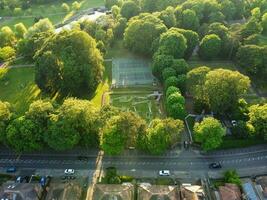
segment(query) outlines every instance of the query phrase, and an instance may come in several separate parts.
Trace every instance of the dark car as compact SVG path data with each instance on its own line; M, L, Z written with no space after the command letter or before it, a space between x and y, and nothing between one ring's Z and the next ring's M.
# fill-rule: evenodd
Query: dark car
M6 170L7 173L15 173L16 171L16 167L8 167Z
M221 164L217 162L209 164L209 168L212 169L218 169L222 168Z
M83 161L87 161L88 159L88 157L86 156L78 156L78 160Z

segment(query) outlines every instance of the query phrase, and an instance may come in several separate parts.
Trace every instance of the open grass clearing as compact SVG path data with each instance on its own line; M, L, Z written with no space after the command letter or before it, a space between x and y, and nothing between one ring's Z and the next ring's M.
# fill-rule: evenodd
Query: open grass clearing
M28 108L31 102L33 102L33 101L41 98L41 92L37 85L35 84L34 79L34 68L30 67L27 67L23 68L18 68L10 69L4 68L0 69L0 100L2 101L6 101L12 104L13 105L15 110L20 114L24 113Z
M210 61L204 61L198 59L198 58L194 58L188 61L188 62L190 69L197 68L197 67L206 66L211 68L212 69L225 68L223 69L237 70L234 63L231 61L218 60Z
M64 13L61 7L63 1L57 1L55 2L53 1L48 3L40 5L36 4L33 4L30 9L30 11L28 10L22 11L22 13L17 16L12 15L9 10L7 10L1 11L1 16L12 16L12 18L8 19L4 19L0 20L0 26L10 26L12 29L15 24L22 22L28 27L33 25L34 23L34 18L36 17L40 17L49 18L52 22L54 24L61 22L68 13ZM82 3L81 6L80 11L95 7L102 6L104 5L104 0L85 0L81 1L78 1ZM71 9L71 4L76 0L71 0L63 2L67 3Z

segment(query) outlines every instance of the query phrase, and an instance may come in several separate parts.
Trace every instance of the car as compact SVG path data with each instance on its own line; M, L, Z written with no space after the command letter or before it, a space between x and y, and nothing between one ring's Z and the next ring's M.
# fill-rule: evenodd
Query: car
M232 120L231 122L232 126L237 126L237 121L236 120Z
M160 176L170 176L170 171L168 170L160 170L159 173Z
M65 169L64 173L67 175L71 175L75 173L74 169Z
M212 169L218 169L222 168L221 164L217 162L209 164L209 168Z
M7 173L15 173L16 171L16 167L8 167L6 170Z

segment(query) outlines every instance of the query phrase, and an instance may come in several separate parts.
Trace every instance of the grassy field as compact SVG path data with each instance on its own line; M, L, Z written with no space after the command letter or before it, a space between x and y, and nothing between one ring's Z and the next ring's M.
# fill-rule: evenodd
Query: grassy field
M225 68L223 69L237 70L234 63L230 61L225 61L221 60L215 61L202 61L197 58L194 58L188 61L188 62L190 69L191 69L202 66L206 66L212 68L210 69Z
M105 92L108 92L111 84L112 78L111 79L112 63L110 62L106 62L105 65L105 69L103 81L104 82L100 83L95 93L91 98L90 96L91 101L98 107L100 108L101 107L102 97ZM107 95L106 94L105 99L106 97L105 102L108 102L109 100L109 95Z
M34 23L34 18L40 16L49 18L54 24L61 22L67 14L68 13L64 13L61 7L62 3L62 1L56 1L58 2L53 2L41 5L32 5L31 10L31 12L27 11L22 11L22 12L19 16L15 16L12 18L0 21L0 27L6 25L11 27L12 29L15 24L16 24L20 22L24 23L27 27L32 26ZM79 2L82 2L80 10L84 10L93 7L101 6L104 5L104 0L84 0ZM3 10L5 11L1 11L1 16L12 16L12 14L7 10ZM65 2L68 4L71 8L71 4L76 0L70 0Z
M138 91L137 89L131 88L126 89L128 90L124 89L121 91L117 89L115 93L114 91L110 96L110 104L116 107L118 107L126 111L131 111L135 112L148 121L150 121L153 119L158 118L162 118L164 115L163 111L160 109L162 102L160 99L159 103L153 96L149 97L149 95L153 93L153 90L144 90Z
M41 91L38 87L34 82L34 68L30 67L26 68L22 68L6 69L0 69L0 100L9 102L13 105L15 110L19 113L21 113L25 112L28 108L29 104L33 101L40 98Z

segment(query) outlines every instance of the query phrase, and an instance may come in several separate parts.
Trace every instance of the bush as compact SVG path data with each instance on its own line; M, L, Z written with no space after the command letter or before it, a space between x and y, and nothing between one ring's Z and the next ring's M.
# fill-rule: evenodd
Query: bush
M182 93L183 94L185 94L186 90L186 75L180 75L177 77L178 83L177 81L177 86L180 90Z
M176 88L179 82L178 78L174 76L173 76L169 77L169 78L165 80L164 84L165 88L169 88L171 86L175 86Z
M162 73L163 80L165 80L169 78L169 77L176 76L176 70L170 67L166 68L165 68Z
M16 53L15 49L11 48L13 47L7 46L6 47L0 48L0 62L1 62L13 59L15 57Z
M176 59L172 61L174 62L173 63L171 67L177 71L175 72L179 75L186 74L188 72L189 68L188 64L187 63L184 59Z
M167 88L166 93L166 98L167 98L171 95L175 93L180 93L180 92L179 88L178 88L174 86L171 86Z
M62 3L61 7L63 11L67 13L67 11L68 13L70 9L67 3Z

